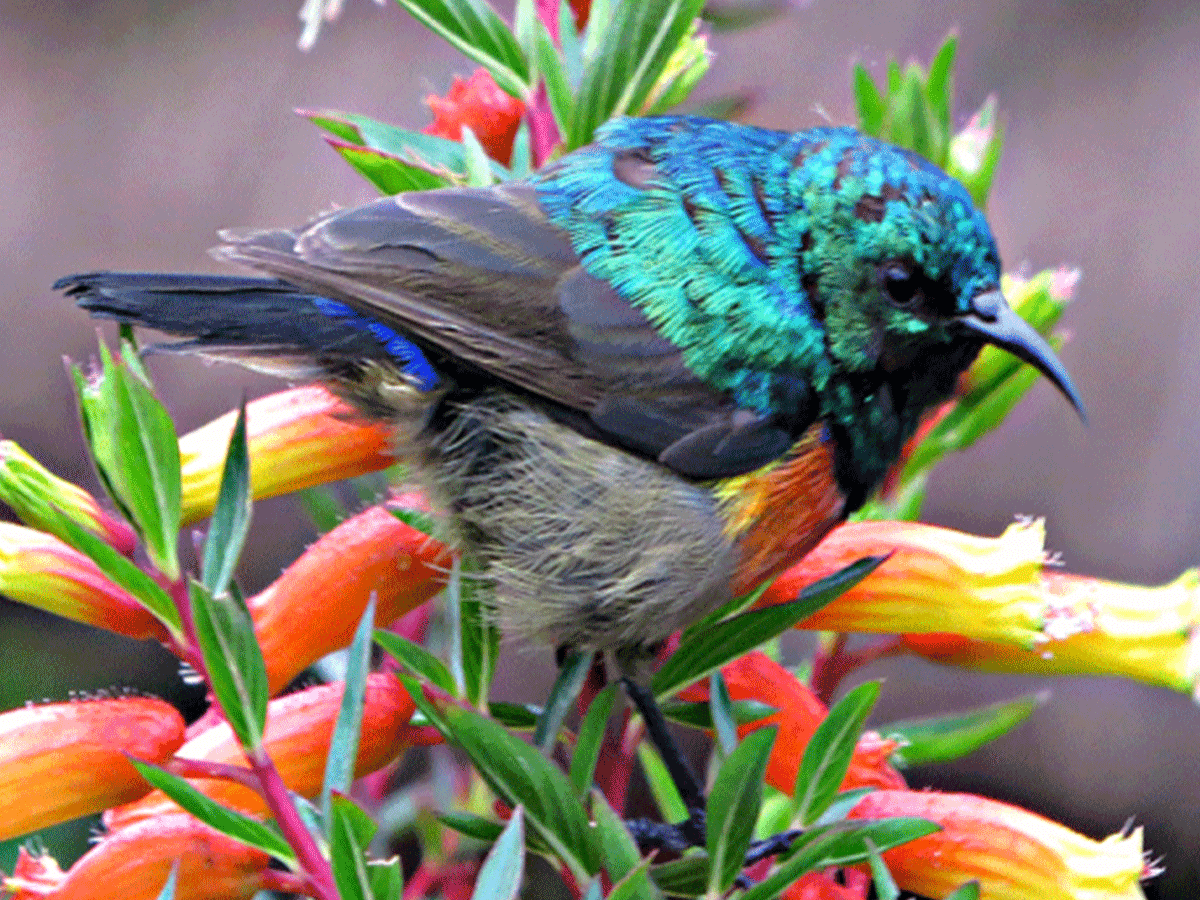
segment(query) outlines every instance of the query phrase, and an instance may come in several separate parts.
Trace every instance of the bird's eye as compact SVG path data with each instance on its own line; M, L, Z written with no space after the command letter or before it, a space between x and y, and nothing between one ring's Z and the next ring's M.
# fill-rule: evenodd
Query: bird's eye
M923 300L923 294L918 279L908 266L898 261L891 261L882 265L880 269L881 286L891 302L898 307L909 308L920 304Z

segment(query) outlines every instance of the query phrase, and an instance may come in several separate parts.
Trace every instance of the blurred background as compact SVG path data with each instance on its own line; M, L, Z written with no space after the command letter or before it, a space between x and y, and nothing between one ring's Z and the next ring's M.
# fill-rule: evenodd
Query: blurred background
M818 0L756 30L712 38L716 59L698 99L751 87L757 99L750 122L787 129L852 122L850 65L861 60L878 75L889 55L926 61L951 27L960 32L956 117L960 126L991 92L997 93L1008 138L988 213L1008 269L1033 271L1065 263L1083 270L1076 302L1063 319L1073 338L1062 354L1092 415L1086 430L1048 385L1040 383L1000 430L937 470L925 519L982 534L997 534L1017 513L1046 516L1050 546L1073 572L1160 584L1200 561L1200 421L1196 414L1200 359L1197 259L1200 255L1200 5L1186 1L1141 3L1052 0L848 4ZM61 357L84 359L95 349L94 325L48 287L62 274L100 268L220 271L205 254L220 226L296 225L318 210L370 200L372 192L292 110L297 107L339 107L419 129L430 120L422 100L474 67L413 22L399 7L353 0L307 54L297 50L299 0L265 2L130 0L92 2L7 2L0 32L0 246L7 248L0 276L0 434L16 440L53 470L92 488ZM1120 829L1129 817L1146 826L1146 847L1163 856L1168 873L1149 888L1152 897L1200 896L1200 710L1188 697L1113 680L987 677L896 660L865 671L888 680L874 722L965 707L1049 686L1053 699L1019 730L955 766L913 772L913 782L1016 801L1098 838ZM81 689L132 685L160 694L178 689L177 665L161 650L49 620L0 599L0 709ZM160 390L183 432L278 384L231 367L161 357L151 363ZM300 507L287 499L259 504L242 580L249 592L265 585L313 536ZM521 684L525 699L542 700L554 672L547 658L543 684Z

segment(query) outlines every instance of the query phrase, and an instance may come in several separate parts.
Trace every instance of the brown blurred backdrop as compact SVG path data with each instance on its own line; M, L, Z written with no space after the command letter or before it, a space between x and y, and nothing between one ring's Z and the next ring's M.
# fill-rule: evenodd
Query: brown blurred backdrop
M981 533L998 533L1017 512L1048 517L1049 541L1071 571L1157 583L1200 561L1200 425L1194 410L1200 365L1197 292L1200 192L1200 7L1190 2L1069 2L1065 0L851 4L819 0L757 30L712 39L718 57L701 93L710 97L749 85L759 94L752 122L785 129L851 121L850 61L863 60L878 73L888 55L926 59L952 26L961 32L957 85L959 123L992 92L998 93L1009 138L989 213L1008 268L1035 270L1062 262L1082 267L1083 281L1065 321L1074 338L1062 354L1090 410L1091 426L1085 430L1050 388L1040 384L1002 429L938 471L926 518ZM409 20L398 7L354 0L307 55L296 50L299 0L176 2L144 0L10 2L0 36L0 245L6 249L0 292L0 434L17 440L58 472L89 484L61 355L82 359L95 349L94 325L48 288L56 276L99 268L218 270L204 252L222 225L294 225L324 207L362 202L373 194L291 109L329 105L420 128L429 118L420 100L473 67ZM1016 800L1097 836L1114 832L1131 816L1147 826L1147 847L1165 855L1168 876L1151 889L1157 897L1200 895L1200 711L1189 698L1111 680L1072 679L1050 683L1054 698L1027 726L952 769L916 772L916 781ZM8 675L3 709L30 697L64 697L67 689L132 684L162 691L175 681L174 665L149 648L60 627L0 601L0 639ZM1045 686L1034 679L969 676L910 661L877 666L867 672L888 679L876 721L967 706ZM274 385L234 368L161 358L152 368L182 431ZM296 505L282 500L259 505L244 584L262 586L312 535Z

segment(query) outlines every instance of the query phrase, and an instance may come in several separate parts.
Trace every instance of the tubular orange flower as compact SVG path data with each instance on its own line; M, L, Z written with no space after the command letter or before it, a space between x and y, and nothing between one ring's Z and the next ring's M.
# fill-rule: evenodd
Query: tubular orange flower
M1045 567L1044 526L1040 520L1013 524L999 538L984 538L919 523L859 522L838 528L799 564L783 574L765 591L763 603L777 603L794 597L802 587L866 554L892 554L873 574L800 625L807 629L908 634L907 645L920 654L972 665L991 659L1001 671L1065 672L1118 675L1191 693L1200 685L1200 657L1194 645L1200 617L1200 573L1191 569L1170 584L1150 589L1060 573ZM943 634L954 634L967 641L947 642ZM935 640L912 635L940 635Z
M119 831L108 833L64 874L49 856L33 856L22 849L12 878L3 878L3 889L12 892L14 900L89 900L98 896L119 897L123 900L153 900L158 897L174 865L179 864L176 900L247 900L270 883L269 856L223 835L183 812L142 821Z
M0 593L14 600L72 620L107 629L137 639L166 639L167 635L162 625L128 593L110 581L88 557L51 535L26 527L0 522Z
M313 544L280 578L248 602L267 666L271 693L277 692L307 666L324 655L348 644L372 594L377 600L376 621L382 628L434 596L445 586L445 566L449 559L445 545L394 517L385 507L375 506L340 524Z
M778 712L769 717L738 727L739 738L766 725L778 724L779 730L766 770L766 782L783 793L793 793L803 752L816 729L827 715L827 709L808 687L785 668L762 653L755 650L721 669L732 700L756 700L778 708ZM860 739L842 786L843 790L862 787L901 788L905 786L903 778L887 761L898 745L869 731ZM706 683L696 685L681 693L681 699L696 700L707 699L708 689Z
M22 520L35 527L44 526L22 500L22 494L35 493L40 499L53 505L73 521L102 538L121 553L131 554L136 546L136 535L130 527L101 508L99 502L84 489L53 474L12 440L0 440L0 502L8 503Z
M839 884L829 875L823 872L814 872L804 876L790 886L782 895L783 900L865 900L868 882L863 883L860 890Z
M461 139L463 125L469 127L489 156L507 166L511 159L513 144L524 110L524 103L505 93L485 69L479 68L465 81L456 75L445 98L430 94L425 98L435 120L423 132L456 141Z
M1054 822L1017 807L974 795L905 791L878 791L864 797L851 813L851 818L870 819L897 816L915 816L937 822L943 830L882 854L901 889L932 897L943 896L967 881L979 879L982 900L1145 900L1139 883L1147 871L1143 853L1141 828L1097 842Z
M320 791L327 756L345 685L333 683L304 690L269 702L264 746L289 789L304 796L314 796ZM380 769L410 745L408 724L415 706L401 683L391 675L376 673L368 676L356 773L361 775ZM228 723L221 723L194 736L176 754L180 758L247 767L247 762ZM224 805L252 815L265 816L268 810L261 796L245 786L217 779L192 779L194 786ZM140 800L107 813L104 822L113 831L133 823L179 810L163 793L154 790Z
M363 421L351 407L322 387L310 386L276 393L247 403L247 434L251 465L251 486L255 498L269 497L386 468L396 462L391 452L392 433L386 424ZM216 499L229 440L237 417L235 410L180 438L179 444L182 469L182 522L193 522L210 514Z
M148 792L148 786L124 755L158 763L170 757L183 743L185 726L182 718L172 705L157 699L131 696L32 706L0 714L0 841L134 800Z

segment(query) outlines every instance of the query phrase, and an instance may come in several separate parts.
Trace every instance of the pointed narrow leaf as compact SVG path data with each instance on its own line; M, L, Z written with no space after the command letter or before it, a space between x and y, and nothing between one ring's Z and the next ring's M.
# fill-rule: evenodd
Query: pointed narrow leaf
M751 733L733 751L721 765L709 795L706 847L711 863L708 889L711 895L719 895L728 890L741 870L762 802L764 773L778 730L778 726L770 726Z
M222 806L198 790L185 780L158 767L130 758L130 762L151 786L160 790L181 807L207 825L222 833L249 846L254 847L291 865L295 865L295 857L291 848L278 832L260 821Z
M513 811L510 819L488 854L478 874L471 900L515 900L519 894L524 868L524 809L519 803Z
M473 578L460 579L461 604L460 608L462 660L466 697L473 706L481 707L489 695L499 654L499 633L492 622L481 596L483 589L479 581Z
M930 63L926 85L926 96L929 106L935 115L940 130L948 134L952 126L951 115L953 96L953 71L957 46L957 35L951 33L946 38Z
M725 681L719 669L710 674L709 707L718 746L722 755L728 757L737 745L738 741L732 701Z
M902 768L910 766L944 762L962 757L1004 734L1026 720L1034 710L1048 701L1050 692L1040 692L1008 701L995 703L969 711L933 717L907 720L890 724L879 729L887 738L899 741L901 746L892 756L892 763Z
M874 791L874 787L865 787L839 792L814 823L814 827L830 825L843 821L858 804L864 796ZM789 812L789 821L791 817Z
M180 864L178 859L172 866L167 879L162 889L158 895L156 900L175 900L179 866Z
M753 610L723 621L689 637L655 674L652 685L655 693L660 698L667 697L689 684L789 629L825 606L870 574L886 557L864 558L825 578L806 587L795 601Z
M444 663L425 648L397 634L382 629L374 631L374 640L385 652L414 674L450 695L455 693L454 678Z
M689 812L661 757L651 743L644 741L638 747L638 757L649 788L664 821L679 822L688 818Z
M337 796L332 798L328 823L330 855L331 865L340 900L372 900L372 885L365 852L375 827L369 816L346 797Z
M368 876L370 880L372 898L376 900L401 900L403 887L403 878L400 860L398 856L394 856L387 860L368 860Z
M705 894L709 880L709 860L706 853L698 852L668 863L655 865L650 868L650 877L661 891L671 897L695 897Z
M352 640L347 656L344 689L325 767L320 806L327 818L331 817L330 804L333 792L348 794L354 778L354 770L358 755L364 709L366 680L370 667L373 628L377 598L372 594Z
M980 900L981 892L980 882L976 881L972 881L963 885L952 893L946 896L945 900Z
M411 15L466 56L486 68L493 76L500 87L512 96L523 99L530 90L528 67L519 42L498 14L483 0L397 0Z
M189 580L189 595L196 635L213 693L242 746L251 754L261 751L269 692L265 662L255 635L252 619L241 595L235 589L219 598L212 597L200 582Z
M867 682L853 689L833 707L813 735L804 751L793 794L796 817L804 827L811 825L831 803L844 779L864 723L879 696L880 682Z
M595 696L580 725L570 765L570 778L581 798L587 795L591 788L604 739L606 728L616 698L617 684L611 684Z
M876 894L878 900L900 900L900 891L880 853L871 840L868 838L863 840L868 852L868 861Z
M550 755L556 741L564 719L573 706L581 691L592 665L592 653L571 652L562 664L534 733L533 742L545 755Z
M225 592L233 576L249 527L251 512L250 468L246 435L246 410L244 401L241 406L230 438L217 499L205 542L202 565L203 583L211 595L218 596Z
M484 843L494 843L500 836L504 827L496 821L470 813L454 810L449 810L436 814L437 820L448 827L464 835Z
M542 709L530 704L518 704L502 701L488 701L488 714L497 722L509 729L524 731L534 731L542 714Z
M612 808L601 792L592 790L591 795L593 815L605 869L614 882L621 880L640 866L642 859L637 847L623 820Z
M662 712L667 719L692 727L708 730L714 729L713 716L708 702L691 702L671 701L661 705ZM779 708L756 700L741 700L732 702L731 709L734 726L740 726L760 721L778 712Z
M377 188L382 194L393 195L409 191L424 190L447 186L447 182L440 177L378 150L347 144L327 138L327 142L361 175Z
M544 25L538 21L536 28L537 55L541 76L546 88L546 94L560 134L566 134L571 122L574 99L569 79L557 49Z
M854 69L853 77L859 129L868 135L879 136L882 130L886 109L885 101L866 68L861 64L857 64Z
M599 870L599 859L594 834L580 801L564 774L532 746L514 737L496 723L474 710L459 706L447 700L436 700L429 704L444 724L449 737L464 750L485 782L505 802L512 806L523 804L526 812L526 824L582 882Z

